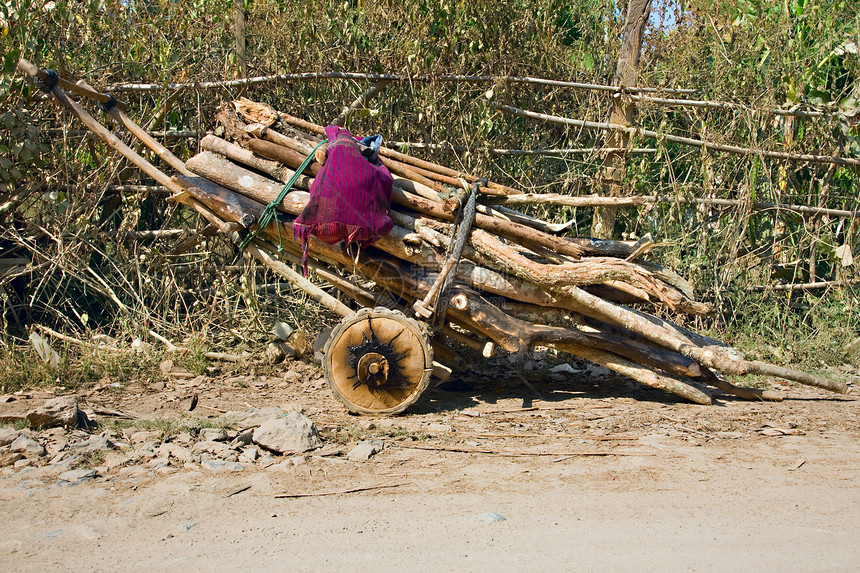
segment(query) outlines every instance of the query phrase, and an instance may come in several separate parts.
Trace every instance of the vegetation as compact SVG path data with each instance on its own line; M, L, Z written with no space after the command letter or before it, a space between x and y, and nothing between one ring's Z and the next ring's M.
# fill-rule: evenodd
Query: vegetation
M163 195L117 189L118 185L152 184L42 96L15 68L20 57L101 88L123 82L199 82L234 78L239 72L234 29L236 5L223 0L75 0L61 1L0 0L0 352L0 383L3 393L29 383L59 383L70 387L153 367L149 360L127 352L117 359L73 344L63 350L58 368L45 366L22 343L37 323L90 343L94 334L111 334L126 348L137 337L160 347L150 330L190 349L189 368L204 370L203 350L261 345L276 319L312 330L327 318L300 294L243 258L223 237L211 237L180 257L170 253L178 238L135 239L130 231L202 228L197 217L167 204ZM693 281L701 297L716 303L716 315L694 326L765 354L813 367L841 362L844 343L857 338L858 219L752 209L753 201L858 210L857 168L729 155L638 137L630 145L657 151L629 157L625 189L629 194L739 199L742 207L726 208L670 202L622 210L615 228L618 237L638 238L650 233L662 245L661 260ZM640 62L640 86L696 88L695 99L732 102L733 106L711 109L638 102L635 124L654 131L759 149L860 158L860 12L856 2L829 0L741 1L655 0ZM518 75L610 84L618 56L625 3L611 0L409 0L398 2L244 0L248 76L331 70L440 76L445 74ZM567 117L603 122L609 105L606 93L502 82L490 84L431 81L392 84L350 121L356 133L382 133L389 141L447 143L471 148L465 152L433 152L432 159L485 175L525 190L588 194L599 185L602 159L598 151L556 156L496 156L489 149L600 148L602 133L540 123L503 114L492 107L494 101ZM366 82L319 80L223 89L118 93L135 120L155 131L182 158L197 152L196 140L171 136L171 132L212 130L219 102L245 95L324 124L367 88ZM577 221L572 232L585 236L591 224L591 210L534 208L540 216ZM810 290L752 292L748 288L824 281L834 286ZM809 117L771 114L775 108L821 111Z

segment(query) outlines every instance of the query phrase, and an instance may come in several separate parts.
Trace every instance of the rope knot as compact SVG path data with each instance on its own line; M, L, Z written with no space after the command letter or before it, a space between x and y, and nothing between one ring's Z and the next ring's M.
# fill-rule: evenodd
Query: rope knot
M49 94L59 83L59 77L57 73L50 69L43 69L33 80L36 87Z
M109 99L104 102L99 102L99 106L104 113L108 113L117 105L117 101L112 94L106 93Z

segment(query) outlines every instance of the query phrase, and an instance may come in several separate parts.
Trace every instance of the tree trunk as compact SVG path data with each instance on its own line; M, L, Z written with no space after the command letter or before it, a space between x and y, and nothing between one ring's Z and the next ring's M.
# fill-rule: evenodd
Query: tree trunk
M622 35L622 44L613 84L621 86L634 86L636 82L636 74L639 62L644 29L650 14L651 0L629 0L626 10L626 17ZM606 153L603 164L601 195L616 197L622 194L627 162L625 151L628 144L629 136L626 132L615 131L607 133L603 147L615 149ZM608 206L595 209L592 227L592 236L598 238L612 238L618 207ZM632 123L635 107L631 101L625 100L624 94L614 94L609 117L609 123L628 126Z

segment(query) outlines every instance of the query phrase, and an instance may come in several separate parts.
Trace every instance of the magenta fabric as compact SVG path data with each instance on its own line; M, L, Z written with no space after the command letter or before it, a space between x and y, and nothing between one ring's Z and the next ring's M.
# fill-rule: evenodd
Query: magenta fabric
M363 156L357 139L349 131L330 124L325 130L329 143L326 160L312 184L308 203L293 225L295 239L302 241L302 259L304 271L307 275L307 241L311 235L331 244L341 241L358 243L363 246L371 244L389 232L394 225L389 215L393 177L378 158L373 164Z

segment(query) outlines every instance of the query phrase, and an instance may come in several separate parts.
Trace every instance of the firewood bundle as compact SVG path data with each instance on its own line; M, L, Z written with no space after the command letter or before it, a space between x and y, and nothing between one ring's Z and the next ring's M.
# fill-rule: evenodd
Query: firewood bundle
M677 274L643 258L654 246L648 239L637 242L568 238L558 234L566 226L550 224L505 206L533 202L552 203L552 195L533 195L382 147L379 157L394 177L390 215L396 226L369 248L327 244L312 237L309 243L310 268L360 306L400 309L425 321L438 363L457 361L449 340L481 350L488 357L497 347L509 352L526 352L537 346L553 348L594 362L649 386L662 389L703 405L712 401L702 387L708 385L745 398L779 400L779 393L734 386L723 376L755 373L779 377L843 393L848 389L837 381L766 363L748 360L736 349L640 310L658 304L676 313L703 315L710 307L694 299L691 286ZM344 315L351 312L343 303L326 297L275 257L298 263L302 246L293 237L293 221L308 203L310 186L320 167L315 161L295 178L294 172L325 136L323 127L245 99L226 104L217 116L225 138L209 135L201 141L204 151L187 161L185 173L173 177L195 204L201 204L237 229L257 227L265 205L275 201L287 181L294 177L294 186L277 205L278 217L260 228L248 247L257 258L289 276L328 307ZM474 220L461 254L453 260L451 251L470 193L477 190ZM451 286L440 290L438 278L453 267Z
M308 203L310 186L320 167L312 163L295 174L323 137L324 128L246 99L226 104L218 115L227 140L211 135L201 141L204 151L184 163L127 116L113 98L81 83L74 84L21 58L17 66L108 145L173 194L169 199L192 207L209 225L174 249L178 253L213 231L228 234L250 254L343 318L327 343L324 370L335 395L355 412L391 414L402 411L422 394L432 373L443 375L458 358L449 340L481 350L488 357L498 348L520 354L540 345L575 355L634 379L701 404L711 403L706 384L747 399L780 400L778 393L735 386L724 375L763 374L848 394L845 383L776 365L748 360L737 350L641 310L644 305L661 305L674 312L694 315L707 313L709 306L695 301L689 284L676 273L641 259L653 246L648 239L634 243L558 236L566 225L552 225L504 206L530 203L587 206L612 204L613 198L530 194L382 147L381 159L394 177L390 214L395 228L368 248L357 250L342 244L331 245L310 237L308 263L315 273L363 308L356 311L283 263L300 263L301 246L293 237L293 222ZM172 178L123 142L66 94L65 89L102 103L102 109L177 172Z

